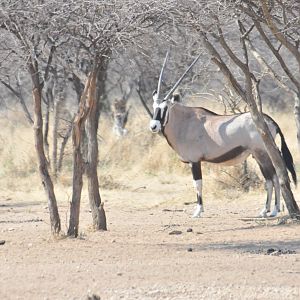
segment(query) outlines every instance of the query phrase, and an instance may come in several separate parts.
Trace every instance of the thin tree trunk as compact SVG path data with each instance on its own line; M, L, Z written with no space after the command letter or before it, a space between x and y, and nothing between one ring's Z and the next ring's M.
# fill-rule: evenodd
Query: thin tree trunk
M106 217L104 209L99 190L99 184L97 172L98 158L98 149L97 134L99 118L100 110L100 95L96 96L97 79L101 79L98 75L98 68L92 72L91 84L88 95L89 111L86 122L86 130L88 147L86 166L86 172L88 184L89 201L91 210L92 211L93 225L96 230L107 230ZM106 67L101 72L106 72ZM106 65L104 62L103 65Z
M18 77L16 80L17 84L18 92L19 97L17 97L19 101L24 113L27 120L31 125L33 124L33 120L24 99L23 94L22 92L20 82Z
M59 156L57 167L57 172L60 173L62 168L64 155L65 151L65 148L69 139L71 135L74 122L74 116L70 122L72 122L71 123L64 137L60 147Z
M34 122L28 109L25 102L21 89L20 84L18 78L17 80L16 78L18 91L17 91L9 84L4 81L5 80L0 79L0 82L16 96L19 102L24 113L25 117L30 125L33 125Z
M56 93L54 102L53 117L52 139L52 160L51 158L52 166L52 170L53 174L57 179L58 165L58 140L59 120L60 116L61 104L65 99L66 77L65 71L61 71L56 74Z
M57 172L58 168L57 163L57 159L58 139L58 135L59 119L60 105L61 101L59 95L55 100L54 102L53 117L52 140L52 148L51 163L51 167L53 175L56 179L57 175Z
M47 102L46 105L46 111L45 115L44 130L43 142L44 144L45 154L49 163L50 160L49 151L49 143L48 139L49 129L50 113L50 109L49 102Z
M297 137L298 151L300 151L300 92L298 92L298 93L294 95L294 113L296 126L297 132Z
M71 204L70 211L70 215L68 232L68 236L78 237L79 224L80 204L82 188L83 184L84 164L82 152L82 147L84 135L84 123L86 119L88 113L87 102L87 97L88 91L90 87L91 77L91 73L87 79L84 90L81 96L79 105L79 109L74 121L73 128L72 136L73 146L73 187Z
M248 167L248 163L247 159L242 163L243 173L243 178L242 185L245 192L249 192L250 188L250 185L248 184L249 174Z
M20 97L18 97L19 102L23 110L25 116L29 124L32 125L33 123L33 121L30 113L27 107L24 99L22 94L20 92Z
M46 100L45 99L46 107L45 119L44 128L44 147L47 159L49 163L50 161L49 143L48 138L49 134L50 114L50 109L51 105L53 102L53 92L54 82L52 77L50 77L47 79L46 90L45 94Z
M144 99L141 92L140 87L136 89L137 92L140 100L148 115L152 120L152 118L153 116Z
M38 163L39 171L43 186L47 196L50 215L51 230L53 234L58 234L61 229L61 225L57 205L53 184L50 176L48 170L47 160L44 152L43 139L43 124L41 104L41 87L39 82L38 73L36 69L33 64L29 63L28 65L33 85L34 116L34 130L35 146L38 158Z
M73 191L70 214L70 219L68 233L69 236L78 236L79 221L81 190L82 192L82 179L84 171L86 171L88 182L89 198L93 219L93 226L97 229L107 230L106 218L99 191L99 185L97 173L98 147L97 141L98 115L96 96L96 84L99 65L95 62L94 68L89 75L83 92L80 100L79 109L74 121L72 138L73 138L74 163L73 170ZM88 147L86 162L84 162L82 153L83 145L85 120L86 122L86 128Z
M80 204L83 181L84 166L81 151L80 143L83 133L81 123L79 118L74 123L73 134L72 138L73 138L73 185L72 197L70 209L70 216L68 232L68 236L72 236L77 237L78 235L79 224Z

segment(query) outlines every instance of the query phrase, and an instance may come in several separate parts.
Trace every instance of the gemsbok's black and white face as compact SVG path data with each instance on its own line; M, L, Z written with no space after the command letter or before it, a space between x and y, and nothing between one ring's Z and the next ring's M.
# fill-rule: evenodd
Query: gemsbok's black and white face
M159 101L158 97L157 96L157 92L156 89L153 93L153 116L151 121L150 122L150 129L153 133L157 133L161 131L166 122L166 121L168 106L167 100Z
M200 56L196 57L192 63L174 85L170 90L165 97L161 97L161 89L163 74L169 55L168 51L167 53L160 73L157 89L153 93L153 117L150 123L150 130L155 133L162 131L168 120L168 109L170 104L174 98L173 95L174 92L181 82L186 75L193 66L196 63Z

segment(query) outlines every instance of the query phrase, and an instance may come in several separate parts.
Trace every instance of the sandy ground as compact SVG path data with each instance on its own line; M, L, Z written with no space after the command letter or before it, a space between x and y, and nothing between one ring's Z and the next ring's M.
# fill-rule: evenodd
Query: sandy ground
M261 192L253 192L249 194L230 192L225 196L218 197L218 191L205 193L205 213L201 219L192 219L194 194L190 186L190 178L167 180L163 178L151 177L138 179L120 190L103 190L102 195L105 205L109 230L105 232L93 232L90 227L91 220L86 197L82 201L80 239L61 238L55 241L50 235L49 216L43 194L1 192L0 197L0 240L5 240L5 244L0 246L0 299L87 299L87 295L97 295L104 299L300 299L300 225L292 223L278 226L278 220L256 221L243 219L255 215L261 210L265 195ZM59 200L59 206L64 232L68 216L68 200Z

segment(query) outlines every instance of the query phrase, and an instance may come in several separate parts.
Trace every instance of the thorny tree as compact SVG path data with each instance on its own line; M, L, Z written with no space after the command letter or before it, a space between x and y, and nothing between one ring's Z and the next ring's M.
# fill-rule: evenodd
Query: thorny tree
M209 2L204 4L194 1L190 1L184 3L175 10L174 15L181 16L180 20L183 20L183 15L189 16L185 18L185 25L188 26L197 33L203 45L211 56L212 62L218 67L230 84L235 92L246 102L259 132L266 146L267 151L274 165L280 181L281 190L289 212L292 217L299 216L300 212L290 187L290 183L284 162L264 120L261 103L259 87L260 82L256 77L250 62L249 52L246 41L249 37L249 34L253 27L253 21L247 16L236 12L239 7L236 3L223 2L216 4ZM235 74L232 70L232 62L235 68ZM265 4L262 0L262 10ZM238 35L237 39L231 38Z
M99 185L97 173L98 149L97 136L98 124L101 107L101 99L105 94L105 85L108 65L110 58L121 54L129 44L135 44L135 39L146 31L154 22L156 13L162 13L156 9L149 13L149 6L146 2L136 3L132 1L121 1L112 5L105 1L86 1L72 6L72 12L65 27L66 34L68 38L66 44L68 51L63 61L68 61L68 65L77 78L86 84L81 98L78 112L74 121L73 138L74 159L73 176L73 190L68 235L78 236L80 203L82 184L82 177L85 172L87 176L90 205L92 212L94 228L106 230L106 219L99 191ZM68 12L70 9L70 5L63 5L59 10Z
M285 80L268 62L268 59L259 53L252 44L248 45L265 72L271 76L275 82L291 96L294 100L294 111L297 133L298 146L300 152L300 80L298 75L300 70L300 51L299 47L300 31L299 20L300 22L300 2L296 0L286 1L272 1L260 0L258 1L240 1L239 10L250 18L251 22L251 28L255 28L261 39L266 45L289 80ZM289 52L286 56L284 52ZM251 43L250 38L248 43Z
M48 169L48 165L43 144L43 128L42 105L42 92L45 78L47 78L53 55L53 51L49 51L49 55L44 58L47 63L43 65L41 58L45 41L43 38L48 35L49 18L46 13L49 9L48 5L40 6L36 6L35 3L28 2L24 3L20 1L14 1L7 3L2 3L0 19L0 24L1 30L8 40L8 44L13 45L14 42L14 48L7 49L14 55L15 60L21 62L23 67L27 70L30 76L32 84L32 91L34 107L34 130L35 146L37 154L39 171L44 189L47 196L50 215L51 230L54 235L60 232L61 227L53 184Z
M80 124L79 134L86 132L86 138L80 137L79 143L86 139L88 145L85 158L82 155L83 144L79 147L73 133L74 149L74 157L78 154L83 158L74 162L74 178L69 231L69 235L78 235L80 197L81 189L82 174L86 171L94 225L97 229L106 229L105 222L100 220L99 214L101 203L97 173L98 148L97 141L97 133L100 104L99 100L103 93L108 61L113 54L118 55L124 50L126 45L134 42L135 36L140 35L154 23L156 13L163 13L159 11L149 11L149 5L147 1L139 3L132 1L121 1L120 3L111 5L109 1L87 1L83 2L58 0L56 1L14 1L6 2L1 5L1 30L6 34L8 39L14 39L9 54L13 53L28 71L32 79L35 119L35 129L36 147L39 160L39 167L42 181L48 196L52 231L56 233L60 232L60 223L52 181L49 172L43 141L42 94L43 88L48 79L54 58L56 63L60 63L76 80L76 88L86 81L85 92L81 97L82 101L89 105L92 98L93 104L88 108L88 112L81 115L79 110L74 126ZM75 171L82 169L82 173Z

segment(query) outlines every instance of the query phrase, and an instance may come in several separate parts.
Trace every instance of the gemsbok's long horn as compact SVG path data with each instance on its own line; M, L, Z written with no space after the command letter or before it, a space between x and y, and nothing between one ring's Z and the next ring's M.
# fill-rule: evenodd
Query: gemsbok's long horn
M186 75L194 65L196 63L200 56L200 53L194 60L191 65L190 65L179 79L168 93L164 98L164 101L168 99L176 89L178 86L182 81Z
M169 54L169 50L166 54L163 65L161 70L159 79L158 83L157 92L157 98L159 101L160 97L160 94L162 79L165 66L168 59Z

